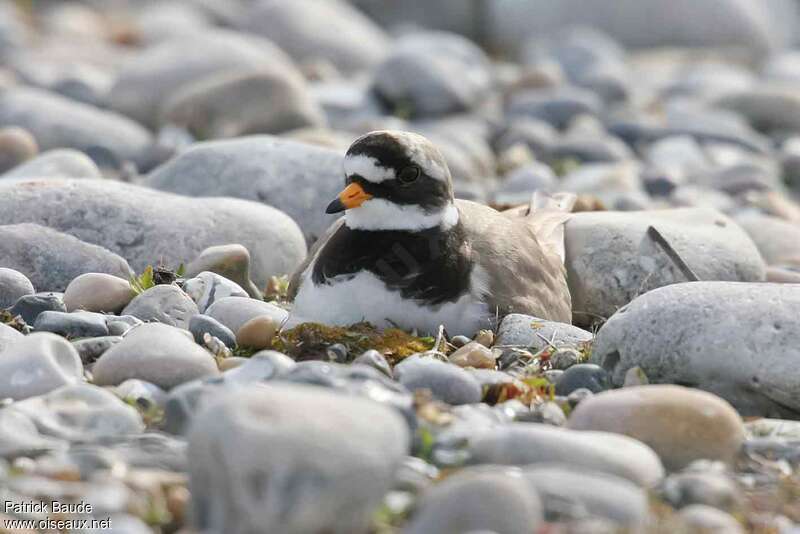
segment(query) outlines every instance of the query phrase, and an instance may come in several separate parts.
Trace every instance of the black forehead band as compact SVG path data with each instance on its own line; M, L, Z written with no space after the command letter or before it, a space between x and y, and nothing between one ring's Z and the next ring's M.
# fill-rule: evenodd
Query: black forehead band
M414 163L409 157L401 145L394 137L387 134L381 134L377 135L372 135L358 140L348 149L347 154L349 156L361 155L376 159L379 165L385 168L391 168L398 172L404 168Z

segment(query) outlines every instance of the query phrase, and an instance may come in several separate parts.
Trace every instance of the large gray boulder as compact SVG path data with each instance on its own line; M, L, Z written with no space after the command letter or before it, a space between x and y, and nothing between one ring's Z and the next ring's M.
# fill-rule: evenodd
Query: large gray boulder
M9 225L0 225L0 265L12 268L25 274L39 291L64 291L72 280L82 274L91 272L104 273L127 279L133 274L126 260L114 253L100 246L84 242L71 235L38 224L25 223Z
M215 30L195 34L178 36L143 50L123 65L111 90L109 97L112 108L150 127L159 126L159 113L163 104L184 87L214 75L243 69L294 70L292 62L285 53L269 41L253 36L248 36L225 30Z
M191 199L136 186L103 180L64 180L54 179L3 184L0 180L0 224L30 222L50 227L74 236L84 241L105 247L127 259L136 271L140 272L148 265L156 265L161 261L173 268L194 258L207 246L241 242L249 250L252 258L252 279L260 286L264 286L270 276L292 272L305 255L306 247L300 230L291 218L274 208L240 200L215 198Z
M240 139L199 143L156 169L146 179L145 184L156 189L192 196L227 196L252 200L278 207L297 221L309 242L319 237L336 218L325 214L325 206L344 188L344 174L342 168L343 154L335 150L282 139L270 136L253 136Z
M586 325L599 317L608 318L617 310L641 294L658 287L690 280L689 276L648 231L649 226L654 227L699 279L705 281L717 280L734 281L763 281L765 277L765 265L755 245L744 231L730 219L716 210L705 208L680 209L630 212L587 212L575 214L566 226L565 238L566 250L566 264L573 307L573 316L575 324Z
M302 2L285 2L277 0L260 0L244 11L237 26L263 36L273 41L301 64L328 62L345 73L368 69L376 65L388 52L389 41L382 29L357 10L342 0L306 0Z
M800 412L800 379L795 371L800 359L800 326L796 320L800 311L800 285L735 283L729 282L699 282L672 285L646 293L612 316L597 335L591 359L611 372L614 385L622 385L627 371L638 366L653 383L681 384L706 390L721 396L744 415L761 416L797 416Z
M393 409L365 399L339 394L314 386L269 384L248 386L222 393L199 413L189 436L189 467L192 498L193 526L199 531L242 533L260 531L267 525L272 533L327 533L355 534L367 532L370 517L393 482L395 471L409 450L409 432L403 418Z
M107 149L121 159L140 161L145 157L153 142L152 136L145 128L128 118L111 111L104 110L66 98L57 94L33 88L22 87L9 89L0 94L0 126L19 126L32 133L42 151L57 148L72 148L82 151L95 147Z

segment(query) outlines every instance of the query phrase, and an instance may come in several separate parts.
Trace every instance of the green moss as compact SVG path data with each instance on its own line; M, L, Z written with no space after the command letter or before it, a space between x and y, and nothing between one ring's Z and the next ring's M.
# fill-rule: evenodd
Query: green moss
M429 350L433 348L435 340L429 337L416 337L396 328L391 328L381 331L368 323L364 322L344 327L333 327L315 323L305 323L286 331L280 332L273 342L273 348L286 354L297 360L318 359L330 345L337 343L345 345L351 355L357 355L367 350L372 349L379 351L394 363L412 354Z

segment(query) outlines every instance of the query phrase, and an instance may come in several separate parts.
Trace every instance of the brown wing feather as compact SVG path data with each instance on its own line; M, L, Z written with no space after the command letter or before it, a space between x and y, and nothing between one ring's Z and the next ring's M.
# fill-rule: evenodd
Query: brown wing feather
M294 300L298 291L302 275L312 262L318 253L327 242L342 226L344 222L344 216L336 220L312 246L309 251L305 259L294 272L290 279L287 291L287 296L290 301Z
M457 200L457 204L475 259L486 271L489 277L490 307L498 309L501 316L511 313L523 313L546 319L571 323L571 302L564 266L554 247L542 245L537 236L537 229L552 227L552 217L564 217L563 213L557 215L547 212L525 216L521 214L502 214L486 206L467 201Z

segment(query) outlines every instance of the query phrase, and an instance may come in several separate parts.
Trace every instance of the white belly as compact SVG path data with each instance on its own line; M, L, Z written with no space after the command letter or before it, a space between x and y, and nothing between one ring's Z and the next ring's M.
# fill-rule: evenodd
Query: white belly
M286 326L290 327L305 322L317 322L330 325L343 326L366 321L379 328L396 326L406 330L417 329L419 333L435 334L442 324L450 335L461 334L471 336L479 329L490 328L491 314L483 300L481 292L466 294L454 302L448 302L432 307L402 298L400 292L387 289L383 282L372 273L363 272L352 278L341 277L328 284L315 285L306 272L295 300L294 306ZM472 288L484 288L483 284L473 284Z

